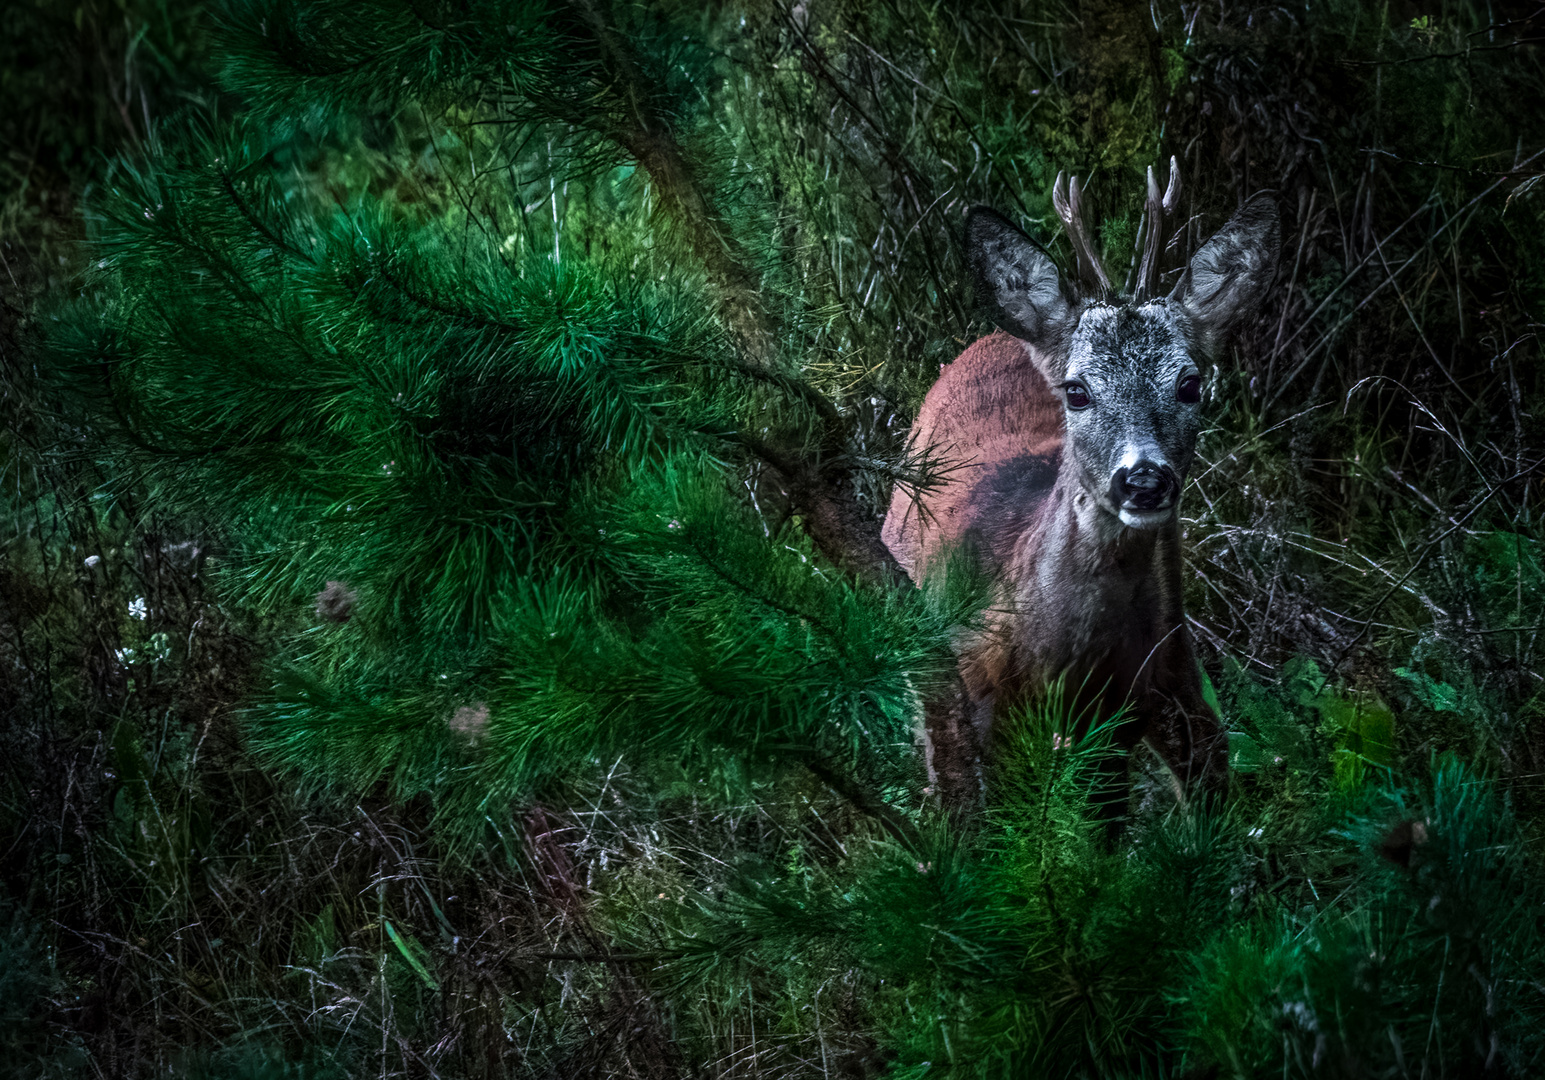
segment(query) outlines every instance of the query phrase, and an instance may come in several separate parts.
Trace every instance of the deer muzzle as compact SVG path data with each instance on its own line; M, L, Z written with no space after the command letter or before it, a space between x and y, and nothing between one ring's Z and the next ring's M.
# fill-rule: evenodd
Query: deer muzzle
M1178 477L1170 467L1144 459L1129 467L1119 468L1111 478L1110 501L1118 508L1125 524L1137 526L1166 517L1175 504L1180 488Z

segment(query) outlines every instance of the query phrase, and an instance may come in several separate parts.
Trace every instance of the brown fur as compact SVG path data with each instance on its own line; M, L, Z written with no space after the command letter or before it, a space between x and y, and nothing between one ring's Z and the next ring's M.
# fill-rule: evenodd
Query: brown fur
M1060 456L1063 436L1062 406L1036 368L1024 343L1002 331L995 331L971 345L947 366L929 392L910 434L914 446L931 448L956 468L945 485L916 502L910 489L896 488L881 538L912 578L943 548L963 541L970 530L987 525L989 504L988 489L1000 463L1026 458L1041 460L1053 468Z

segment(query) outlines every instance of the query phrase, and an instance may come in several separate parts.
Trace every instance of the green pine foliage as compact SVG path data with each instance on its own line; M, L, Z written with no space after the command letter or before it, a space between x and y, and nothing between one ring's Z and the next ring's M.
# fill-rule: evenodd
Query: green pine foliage
M1545 1051L1538 1029L1545 1000L1530 972L1541 953L1539 918L1543 882L1524 857L1516 822L1486 782L1453 758L1439 760L1419 788L1374 784L1318 838L1320 865L1273 880L1305 838L1271 829L1283 800L1242 801L1222 816L1167 816L1150 822L1119 851L1108 850L1098 812L1100 738L1063 736L1054 699L1025 717L999 764L1004 778L989 824L972 839L932 833L906 845L888 843L834 875L799 866L761 868L680 928L682 957L667 968L703 982L746 963L861 970L874 981L875 1023L894 1050L893 1075L924 1075L941 1066L960 1076L1161 1076L1181 1062L1209 1063L1227 1076L1397 1074L1415 1061L1469 1062L1503 1074L1529 1074Z
M1257 1075L1276 1061L1303 1075L1359 1076L1408 1069L1410 1061L1472 1062L1468 1068L1505 1075L1527 1074L1539 1066L1541 999L1530 972L1539 950L1540 878L1521 860L1517 824L1486 783L1452 757L1434 761L1430 779L1418 789L1381 789L1343 835L1356 843L1361 864L1348 902L1321 911L1266 913L1221 935L1197 956L1185 995L1189 1034L1233 1075Z
M1545 621L1537 472L1543 284L1540 18L1452 0L1417 18L1366 5L984 4L241 0L203 5L38 1L8 13L1 127L29 150L5 159L0 581L0 1073L33 1076L423 1076L1526 1077L1545 1069L1540 628ZM1047 194L1059 170L1089 177L1106 264L1119 279L1134 258L1144 168L1176 154L1188 197L1165 281L1243 196L1276 186L1286 235L1279 292L1208 377L1208 430L1187 492L1188 602L1210 693L1230 730L1231 790L1214 806L1183 805L1152 755L1134 752L1114 802L1108 729L1064 709L1058 687L995 728L978 810L946 813L920 741L924 701L952 679L952 645L991 599L979 571L960 561L914 588L877 540L892 490L938 483L948 449L907 444L906 428L939 367L984 330L961 280L958 219L976 201L1005 210L1066 256Z
M544 781L623 751L679 757L717 745L745 755L881 763L903 783L916 699L943 670L951 628L971 620L974 598L867 589L822 565L808 539L786 524L774 530L726 492L734 480L719 459L758 413L781 415L783 425L808 425L812 391L791 376L745 370L682 299L637 282L612 283L577 257L512 259L486 236L451 234L367 197L348 209L308 215L287 199L250 142L193 140L174 159L117 176L98 223L99 271L113 275L103 300L67 317L52 369L64 393L83 393L113 419L118 452L143 457L143 478L166 514L230 523L228 597L255 610L299 613L273 699L250 717L253 746L298 772L305 786L355 797L383 779L397 798L445 792L458 820L475 825L527 798ZM333 580L345 611L329 612L316 596Z

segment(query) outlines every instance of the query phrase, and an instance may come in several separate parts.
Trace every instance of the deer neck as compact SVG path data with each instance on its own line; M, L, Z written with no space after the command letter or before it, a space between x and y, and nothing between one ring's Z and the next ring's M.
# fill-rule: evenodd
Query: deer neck
M1106 510L1087 490L1066 455L1053 488L1025 539L1011 585L1020 639L1014 643L1020 670L1042 684L1062 673L1082 682L1112 705L1147 692L1156 674L1167 668L1168 645L1183 646L1179 518L1151 530L1132 529Z

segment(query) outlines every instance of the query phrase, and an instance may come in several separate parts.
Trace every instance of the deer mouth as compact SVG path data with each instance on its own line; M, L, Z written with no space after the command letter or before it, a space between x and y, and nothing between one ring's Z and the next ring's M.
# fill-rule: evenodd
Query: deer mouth
M1149 510L1136 510L1124 506L1118 509L1118 516L1124 525L1130 528L1141 530L1154 529L1168 522L1174 515L1174 506L1171 504L1162 508Z

